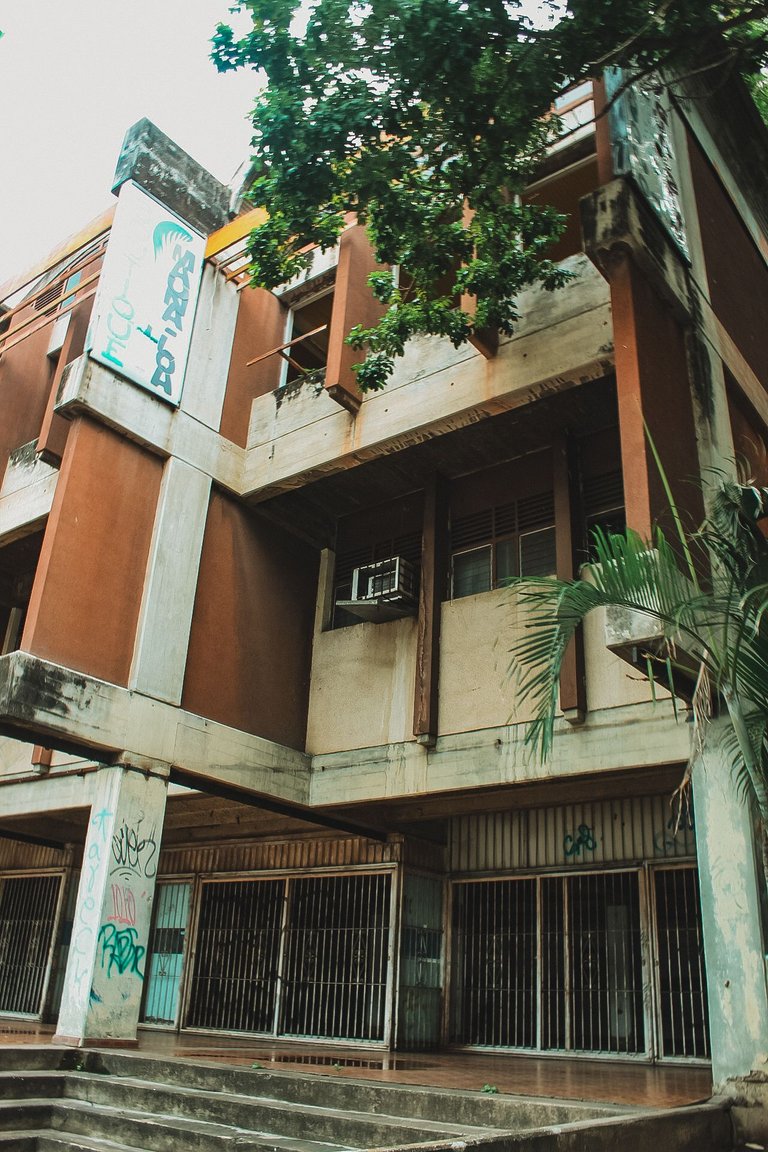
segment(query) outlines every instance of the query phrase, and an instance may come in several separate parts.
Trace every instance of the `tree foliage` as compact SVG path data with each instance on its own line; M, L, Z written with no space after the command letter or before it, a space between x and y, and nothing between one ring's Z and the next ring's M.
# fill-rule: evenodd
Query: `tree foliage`
M274 289L305 267L307 246L334 246L350 212L366 225L380 263L405 270L398 284L390 273L377 273L371 287L386 311L375 329L352 331L351 342L369 352L357 375L362 389L381 388L410 334L439 332L458 345L484 327L510 334L516 321L514 295L525 285L538 282L551 289L563 283L563 274L546 256L564 223L552 208L522 202L521 193L561 126L550 112L556 97L569 83L598 74L608 64L629 65L639 75L664 67L680 72L725 59L746 74L754 74L768 59L766 28L768 0L565 0L543 0L535 24L524 0L309 0L238 0L230 10L250 18L250 29L239 38L229 24L217 26L212 56L219 69L253 68L261 85L253 112L254 180L250 196L270 217L249 239L254 284Z

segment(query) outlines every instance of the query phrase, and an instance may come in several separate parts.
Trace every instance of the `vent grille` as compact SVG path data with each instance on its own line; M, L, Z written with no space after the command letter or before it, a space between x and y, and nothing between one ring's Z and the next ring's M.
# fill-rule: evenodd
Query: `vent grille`
M585 514L589 517L610 509L623 507L624 501L622 474L619 469L584 479L583 491Z
M520 531L549 526L554 522L554 493L550 491L523 498L518 501L518 527Z
M488 509L471 515L456 519L452 525L452 545L454 549L465 549L485 542L493 536L493 509Z
M36 312L45 311L49 314L55 310L56 303L61 296L63 289L63 280L60 279L43 292L34 303L33 307Z
M554 521L554 494L550 491L523 498L455 519L452 524L451 537L453 551L465 550L514 533L551 526Z

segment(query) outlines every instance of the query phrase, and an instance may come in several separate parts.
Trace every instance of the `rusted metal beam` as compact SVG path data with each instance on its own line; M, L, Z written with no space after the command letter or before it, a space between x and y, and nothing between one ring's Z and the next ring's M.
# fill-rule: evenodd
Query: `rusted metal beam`
M246 362L246 367L250 367L276 354L283 354L285 350L293 346L304 342L327 329L329 325L325 324L268 351Z

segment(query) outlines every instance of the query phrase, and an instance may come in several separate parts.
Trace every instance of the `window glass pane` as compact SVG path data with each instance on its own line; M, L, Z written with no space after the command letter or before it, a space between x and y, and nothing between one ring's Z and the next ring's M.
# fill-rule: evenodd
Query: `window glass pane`
M496 586L502 586L510 580L518 575L517 564L517 539L511 539L497 542L496 547Z
M548 576L556 574L555 528L552 527L520 535L520 575L525 576Z
M453 556L453 570L452 593L453 599L488 591L491 586L491 548L489 546Z

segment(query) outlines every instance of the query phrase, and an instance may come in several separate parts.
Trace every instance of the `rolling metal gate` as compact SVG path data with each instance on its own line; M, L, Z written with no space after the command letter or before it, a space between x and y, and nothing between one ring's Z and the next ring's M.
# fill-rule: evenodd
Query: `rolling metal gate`
M35 1017L42 1013L52 956L52 944L61 890L62 875L44 875L0 878L0 1012Z
M189 1027L269 1034L279 1036L381 1041L386 1037L389 975L391 876L388 872L338 876L315 876L203 881L185 1025Z
M649 909L639 871L631 871L459 882L453 888L450 1040L455 1043L474 1046L623 1054L655 1054L670 1057L703 1058L709 1056L704 970L696 871L692 868L653 869L653 898Z

